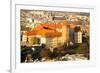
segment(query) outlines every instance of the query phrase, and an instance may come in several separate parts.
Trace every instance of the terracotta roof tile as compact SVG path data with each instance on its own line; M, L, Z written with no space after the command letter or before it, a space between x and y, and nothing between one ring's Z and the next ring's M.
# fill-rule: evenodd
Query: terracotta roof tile
M41 25L31 31L26 32L25 35L29 36L34 35L40 35L44 37L52 37L61 36L61 32L56 31L56 28L62 28L63 24L41 24Z

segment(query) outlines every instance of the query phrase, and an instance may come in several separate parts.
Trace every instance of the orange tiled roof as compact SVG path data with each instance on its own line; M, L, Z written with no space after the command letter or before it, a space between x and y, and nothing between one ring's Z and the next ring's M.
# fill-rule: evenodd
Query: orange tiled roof
M47 27L51 29L62 28L62 26L65 24L42 24L43 27Z
M61 32L59 32L55 30L41 29L43 30L38 31L38 33L37 34L42 36L45 37L54 37L61 36Z
M58 28L62 28L63 24L41 24L41 25L31 31L26 32L25 35L29 36L34 35L40 35L44 37L52 37L61 36L61 32L56 31L55 29Z
M28 31L27 34L29 36L38 34L37 33L37 31L35 30L31 30L33 31Z

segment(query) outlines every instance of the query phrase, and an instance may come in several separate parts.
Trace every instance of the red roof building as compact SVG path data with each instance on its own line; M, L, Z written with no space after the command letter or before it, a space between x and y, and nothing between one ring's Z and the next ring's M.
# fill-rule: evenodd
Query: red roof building
M28 31L25 33L24 34L28 36L37 35L39 35L45 37L54 37L61 36L61 32L59 32L55 29L61 29L64 24L42 24L36 28L32 29L34 30Z

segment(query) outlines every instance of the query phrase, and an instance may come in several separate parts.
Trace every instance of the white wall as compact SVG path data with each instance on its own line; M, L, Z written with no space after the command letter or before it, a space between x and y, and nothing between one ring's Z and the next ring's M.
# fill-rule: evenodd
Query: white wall
M9 16L10 12L10 0L0 0L0 73L8 73L10 65L9 62L10 64L10 14ZM96 27L96 36L97 34L96 39L96 44L97 44L95 49L97 49L97 66L95 67L88 68L90 67L82 68L74 68L64 69L63 71L59 70L55 71L56 70L52 71L47 72L49 71L47 69L46 72L43 73L55 73L55 72L58 73L99 73L100 71L99 72L100 66L100 48L99 44L100 46L99 42L100 44L99 40L100 36L99 30L100 32L100 21L99 23L100 19L100 9L99 11L100 7L100 3L99 0L31 0L37 2L42 2L47 3L54 2L54 4L59 3L64 3L65 5L68 4L80 4L91 5L95 5L97 10L96 13L96 19L95 17L96 21L96 25L95 23Z

